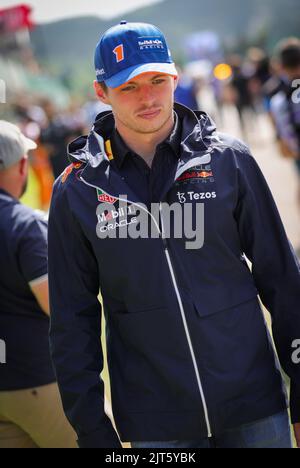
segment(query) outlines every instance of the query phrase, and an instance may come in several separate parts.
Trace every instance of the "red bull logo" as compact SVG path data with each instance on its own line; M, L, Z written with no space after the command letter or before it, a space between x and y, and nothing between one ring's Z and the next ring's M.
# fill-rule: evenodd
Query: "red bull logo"
M188 172L184 174L179 178L176 180L179 182L188 180L193 179L204 179L213 177L213 172L211 171L195 171L191 172Z
M70 174L72 173L73 169L77 169L81 168L82 164L83 163L73 163L67 167L64 172L62 178L62 183L65 183Z

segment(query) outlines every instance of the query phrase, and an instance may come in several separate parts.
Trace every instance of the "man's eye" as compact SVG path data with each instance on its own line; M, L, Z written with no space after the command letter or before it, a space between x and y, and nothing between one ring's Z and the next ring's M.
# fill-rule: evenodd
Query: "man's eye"
M165 82L165 79L157 79L156 81L155 79L153 83L156 84L160 84Z
M134 89L134 86L128 86L126 87L121 89L122 92L130 91L130 90Z

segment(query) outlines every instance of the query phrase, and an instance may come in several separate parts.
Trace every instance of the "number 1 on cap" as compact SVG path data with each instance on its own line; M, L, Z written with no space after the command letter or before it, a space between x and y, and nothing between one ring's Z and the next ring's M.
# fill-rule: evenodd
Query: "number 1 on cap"
M118 63L124 60L124 51L123 44L119 44L113 51L113 52L116 56L117 63Z

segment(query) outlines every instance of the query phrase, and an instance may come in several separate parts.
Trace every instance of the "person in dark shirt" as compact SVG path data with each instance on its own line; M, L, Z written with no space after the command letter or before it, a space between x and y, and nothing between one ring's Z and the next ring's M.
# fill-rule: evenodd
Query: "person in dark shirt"
M28 167L27 152L37 147L34 142L24 137L17 127L7 122L0 121L0 265L0 340L5 347L0 366L0 448L26 448L75 447L75 435L64 417L49 352L48 332L49 326L49 309L47 263L47 222L42 215L21 204L18 200L25 193L27 185Z
M277 134L281 152L284 156L294 159L299 175L300 173L300 103L298 97L299 93L296 88L300 74L300 40L296 38L292 38L282 41L277 47L277 53L281 69L282 83L281 87L271 100L271 112L276 126Z
M294 161L296 170L298 175L298 208L300 211L300 108L299 89L300 65L300 40L296 38L289 38L280 42L276 48L281 74L282 82L282 86L272 98L270 102L270 109L272 118L276 128L277 138L279 149L283 157L288 158ZM300 245L297 250L297 254L300 259Z

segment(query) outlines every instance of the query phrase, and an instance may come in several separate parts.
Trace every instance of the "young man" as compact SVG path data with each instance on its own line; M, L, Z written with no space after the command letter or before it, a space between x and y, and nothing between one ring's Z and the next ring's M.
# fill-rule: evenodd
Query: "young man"
M3 355L4 359L0 359L0 448L69 448L76 447L76 438L72 429L64 415L50 357L48 336L49 324L49 301L47 268L47 223L42 216L19 202L19 198L25 193L28 174L28 152L36 148L36 144L24 136L16 126L4 121L0 121L0 266L0 337L4 351Z
M299 440L300 404L300 371L297 346L300 335L300 268L287 237L272 196L260 169L244 144L217 132L209 117L174 103L177 74L163 34L153 25L122 23L105 32L96 48L95 59L97 78L95 89L100 100L113 110L100 115L88 137L79 138L70 145L69 152L73 163L56 182L51 207L49 231L49 258L52 354L66 414L77 432L80 447L121 447L121 442L131 442L133 447L292 447L281 375L258 299L258 294L272 315L274 337L282 365L292 380L292 419ZM103 362L100 340L101 308L97 299L100 287L103 299L113 411L118 436L104 410L104 385L100 378ZM251 274L244 255L252 261L253 269ZM176 216L167 214L171 204ZM198 239L190 244L191 232Z
M298 195L298 202L300 210L300 40L296 38L290 38L281 41L277 47L276 52L277 58L279 63L282 80L282 86L280 91L271 99L270 106L271 114L276 127L279 147L283 156L289 158L294 159L297 172L299 176ZM297 253L300 258L300 246Z

